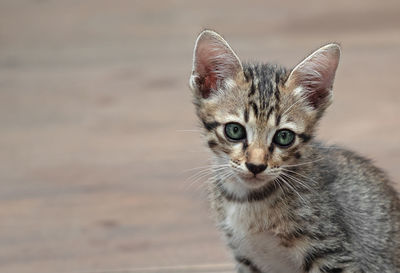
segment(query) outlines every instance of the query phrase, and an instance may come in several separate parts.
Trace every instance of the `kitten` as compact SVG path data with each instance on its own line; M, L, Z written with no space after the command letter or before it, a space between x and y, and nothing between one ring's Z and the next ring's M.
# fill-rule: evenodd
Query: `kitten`
M284 273L307 272L339 273L356 272L400 272L400 202L386 175L367 160L352 152L338 147L328 147L313 139L317 123L332 100L332 88L341 48L336 44L329 44L317 50L291 70L272 64L242 63L226 41L214 31L205 30L198 37L194 51L193 69L190 80L197 114L204 127L205 137L213 156L215 180L210 183L210 195L218 224L237 263L237 271L243 273Z

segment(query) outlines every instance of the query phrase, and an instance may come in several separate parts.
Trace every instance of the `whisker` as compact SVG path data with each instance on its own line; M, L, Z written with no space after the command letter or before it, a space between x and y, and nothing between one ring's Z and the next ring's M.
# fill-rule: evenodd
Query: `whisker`
M210 174L213 172L209 169L203 169L205 170L201 170L188 177L188 178L185 180L190 181L194 179L198 179L196 178L205 174Z
M308 179L317 184L319 184L316 180L312 179L312 178L300 173L289 169L283 168L282 168L283 170L291 173L296 174L304 178Z
M212 171L216 172L220 170L221 169L227 168L230 166L228 165L219 165L221 166L216 166L206 167L201 169L194 174L195 175L199 173L205 172L207 171L214 172Z
M191 186L195 184L203 186L206 185L207 182L212 180L213 178L212 174L213 175L214 173L212 172L208 172L210 173L205 173L199 176L191 182L189 186ZM199 182L203 181L204 179L204 183L199 183ZM209 176L208 178L206 177Z
M186 190L190 189L191 187L199 182L208 176L212 176L214 173L219 172L226 170L229 170L229 165L227 164L222 164L218 166L214 165L211 167L206 168L201 170L190 176L184 181L189 182L190 182L185 189ZM204 184L200 184L201 186ZM206 181L208 180L207 178Z
M194 180L196 181L202 178L212 174L215 172L218 172L223 170L227 168L226 166L222 166L224 167L220 167L213 169L207 169L201 170L187 178L186 180L189 181Z
M278 184L278 185L282 192L283 196L283 199L281 196L281 200L287 207L287 205L286 201L285 201L287 197L286 198L286 193L284 189L281 184L279 179L274 179L273 182L277 184Z
M228 171L217 177L217 176L215 177L220 180L225 180L232 175L233 175L233 171L232 173L230 170L226 170Z
M283 173L281 174L290 179L296 180L294 181L299 184L306 189L311 192L316 192L316 190L311 187L305 183L307 182L305 181L303 181L296 177L287 173Z
M341 147L333 146L320 145L316 144L317 145L309 144L308 144L309 146L318 148L327 149L327 150L331 149L335 150L333 149L342 149Z
M320 159L310 161L297 164L285 165L280 166L282 167L291 167L300 166L304 165L309 164L320 161L325 159L323 156L322 158L318 158Z
M191 129L180 129L176 130L176 132L201 132L201 130Z
M214 167L227 166L231 166L228 164L223 164L219 165L213 164L208 164L210 165L206 165L192 168L185 170L182 171L183 173L188 172L195 170L202 169L206 169L210 168L210 169Z
M295 193L298 195L301 200L305 203L307 203L303 197L299 194L293 186L294 185L291 185L289 181L285 179L281 176L277 178L280 179L286 184L284 185L286 185Z

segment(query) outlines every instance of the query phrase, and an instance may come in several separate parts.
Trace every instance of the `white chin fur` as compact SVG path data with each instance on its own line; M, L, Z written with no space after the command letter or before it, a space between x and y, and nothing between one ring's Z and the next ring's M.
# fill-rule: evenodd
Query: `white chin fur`
M272 181L277 177L273 176L262 176L254 178L250 175L245 177L242 177L236 174L235 176L223 181L222 185L226 191L238 197L238 198L242 198L248 195L252 191L263 187L269 183L273 183Z

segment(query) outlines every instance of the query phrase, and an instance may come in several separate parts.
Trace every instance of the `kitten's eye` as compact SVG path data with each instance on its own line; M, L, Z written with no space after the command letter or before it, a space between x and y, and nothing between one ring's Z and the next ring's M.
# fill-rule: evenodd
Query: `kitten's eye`
M287 147L293 144L295 137L295 133L287 129L281 129L283 130L278 130L275 134L273 140L273 142L282 147Z
M231 140L236 141L241 140L246 138L246 132L245 128L241 125L237 123L227 123L225 126L225 133L228 139Z

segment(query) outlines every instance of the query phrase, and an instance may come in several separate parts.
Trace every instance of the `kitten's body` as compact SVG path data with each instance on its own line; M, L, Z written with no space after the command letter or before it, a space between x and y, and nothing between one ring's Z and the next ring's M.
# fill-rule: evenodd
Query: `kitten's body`
M310 152L311 158L304 157L304 163L316 158L322 158L305 170L298 170L298 178L306 182L314 183L312 192L300 187L298 191L302 199L283 185L279 186L264 199L250 202L230 201L223 196L216 183L211 183L214 206L217 210L219 227L224 231L227 242L239 264L251 261L254 270L246 271L247 265L239 265L243 272L315 272L400 272L400 221L399 206L394 193L383 173L364 159L351 152L334 147L328 148L312 142L314 146ZM327 271L322 271L325 265Z
M335 45L329 45L315 52L289 73L286 69L271 65L246 64L242 65L227 43L216 33L207 30L200 35L196 44L191 85L195 95L196 112L204 125L208 144L214 153L215 178L210 185L210 193L218 224L224 234L238 264L238 271L243 273L318 272L332 273L349 272L400 272L400 203L386 176L368 161L349 151L336 147L326 147L312 139L316 124L331 100L331 89L340 49ZM276 133L287 130L295 133L295 138L290 145L277 145ZM236 131L245 130L245 134L236 140L227 135L227 125L233 123Z

